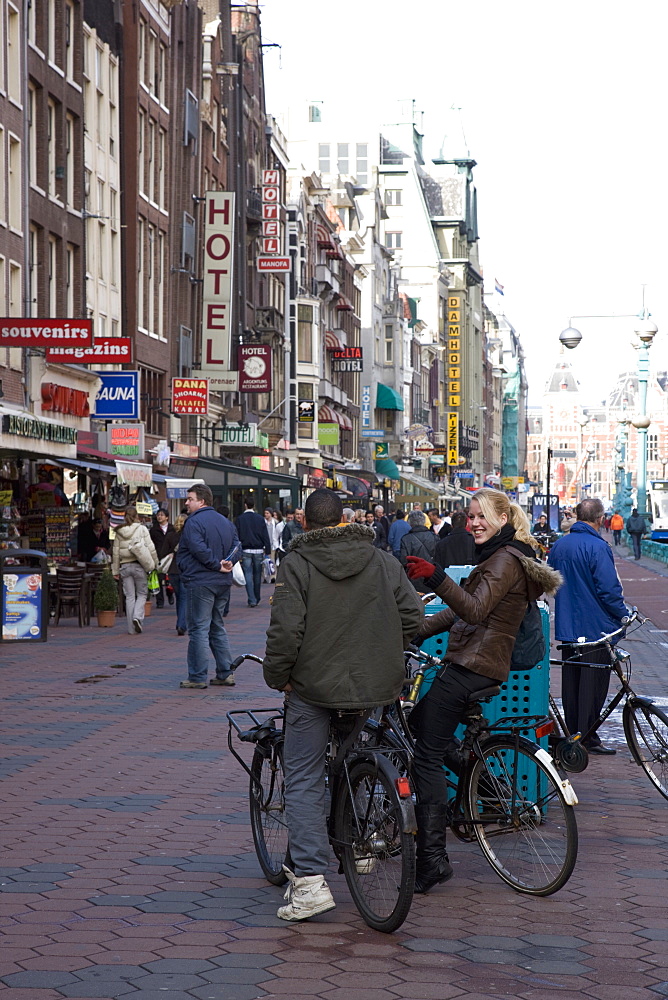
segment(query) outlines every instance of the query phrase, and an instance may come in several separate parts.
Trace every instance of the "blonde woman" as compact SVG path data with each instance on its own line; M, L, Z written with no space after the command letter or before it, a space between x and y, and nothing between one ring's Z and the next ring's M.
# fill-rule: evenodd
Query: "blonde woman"
M457 769L455 730L461 720L469 695L507 679L515 638L529 603L544 593L556 592L562 577L537 559L528 521L521 508L500 491L484 488L473 494L469 513L471 529L476 549L475 568L460 587L431 562L414 556L407 556L407 570L410 578L425 577L428 585L448 605L448 609L425 618L419 633L420 640L449 630L447 662L410 718L417 739L413 774L416 786L418 822L416 892L424 892L453 876L446 849L446 785L443 767L444 758Z
M140 520L135 506L128 506L125 512L124 523L117 528L113 545L112 572L116 579L121 578L125 599L128 634L142 633L146 602L148 594L147 578L150 571L158 568L158 558L156 550L147 528Z

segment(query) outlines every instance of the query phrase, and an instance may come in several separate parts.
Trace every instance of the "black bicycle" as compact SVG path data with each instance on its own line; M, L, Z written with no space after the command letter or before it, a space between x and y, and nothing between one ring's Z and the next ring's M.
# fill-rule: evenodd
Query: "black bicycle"
M457 839L468 842L477 841L487 861L505 882L521 893L544 897L554 893L568 881L576 863L578 838L574 808L577 798L570 782L559 774L550 755L526 734L534 732L537 739L549 734L554 725L547 716L505 717L492 724L482 716L481 703L491 701L500 691L499 685L492 685L471 695L463 720L466 726L464 737L454 758L447 763L455 769L448 772L448 824ZM368 721L364 731L368 747L385 754L400 772L409 777L414 755L414 743L407 720L417 700L426 669L441 667L441 660L417 650L409 650L406 661L415 660L420 664L413 673L404 696L393 710Z
M573 772L582 772L588 765L588 753L584 745L598 730L622 701L626 698L622 713L624 734L633 759L645 772L652 783L663 796L668 800L668 715L654 704L653 699L636 694L630 684L632 669L630 653L613 644L631 626L636 623L638 628L648 621L634 607L619 629L588 642L561 644L556 647L559 651L567 646L574 650L574 655L565 661L551 660L552 664L561 666L564 661L579 666L612 671L619 680L620 688L604 708L587 732L571 734L554 699L550 697L550 712L560 731L554 742L555 756L564 769ZM607 649L611 665L587 662L583 657L589 649Z
M328 824L330 841L356 906L366 923L374 929L388 933L397 929L405 919L412 903L415 875L415 814L410 784L386 755L371 748L361 735L370 713L332 712L326 776L330 805ZM287 881L285 868L291 868L285 806L283 754L283 710L279 708L234 710L227 713L229 750L249 775L250 820L257 857L265 877L278 887ZM250 766L234 747L233 732L240 741L254 746ZM233 671L246 659L261 663L260 657L246 654L237 658L232 665Z

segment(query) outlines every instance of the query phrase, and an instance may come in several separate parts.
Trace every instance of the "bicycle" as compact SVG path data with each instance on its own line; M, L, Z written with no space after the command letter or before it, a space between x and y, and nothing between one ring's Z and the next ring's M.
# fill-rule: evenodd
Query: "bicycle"
M577 798L569 780L561 777L547 751L522 734L533 729L538 739L549 734L554 724L547 716L504 717L492 724L482 714L481 703L490 702L500 691L500 685L491 685L471 696L463 720L465 733L454 759L447 761L460 773L446 772L448 791L448 824L456 838L466 842L477 841L487 861L504 882L521 893L544 897L558 891L570 878L577 859L578 836L574 808ZM364 728L367 746L386 755L400 772L410 775L415 745L407 720L417 701L426 669L444 665L442 660L412 648L407 653L407 670L411 658L419 662L407 692L391 712L386 712L378 719L370 719Z
M610 700L587 732L574 734L570 733L554 699L550 695L550 709L553 720L558 724L562 734L554 742L555 756L565 770L578 773L588 766L588 754L584 743L592 737L622 701L626 698L623 710L623 727L626 741L633 758L664 798L668 799L668 715L655 705L652 698L635 694L630 683L632 669L630 653L612 644L635 621L641 628L648 620L634 607L619 629L592 641L559 644L556 648L573 647L577 655L565 661L550 659L550 664L561 665L567 662L590 668L612 670L619 680L620 689ZM610 657L610 666L582 661L582 651L595 648L606 648Z
M333 712L326 772L330 807L328 821L329 838L356 907L369 927L388 933L396 930L405 920L412 902L415 874L415 814L410 784L387 757L358 740L367 719L368 711L361 712ZM249 795L251 827L256 852L261 869L269 882L280 887L287 882L285 867L291 868L285 808L283 754L283 708L233 710L228 712L228 748L250 777ZM233 733L243 742L255 745L250 767L233 746ZM261 658L245 653L231 664L233 671L246 659L261 663Z

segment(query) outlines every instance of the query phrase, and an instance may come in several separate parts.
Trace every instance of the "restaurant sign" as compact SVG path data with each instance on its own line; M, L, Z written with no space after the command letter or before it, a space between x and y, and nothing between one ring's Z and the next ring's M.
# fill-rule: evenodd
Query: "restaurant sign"
M207 378L194 378L172 378L172 412L176 414L182 414L207 415L209 406L209 384Z
M12 435L58 443L75 444L77 440L77 431L76 427L70 427L38 420L31 417L25 417L11 414L3 416L3 432Z
M271 378L272 374L271 363L271 347L267 345L255 345L246 344L238 346L239 392L258 392L265 393L271 390Z
M245 447L268 449L268 435L258 429L258 424L252 423L245 426L237 426L229 424L221 429L221 436L220 443L224 446Z
M107 452L116 457L137 460L144 459L144 423L134 423L132 424L110 424L107 429Z

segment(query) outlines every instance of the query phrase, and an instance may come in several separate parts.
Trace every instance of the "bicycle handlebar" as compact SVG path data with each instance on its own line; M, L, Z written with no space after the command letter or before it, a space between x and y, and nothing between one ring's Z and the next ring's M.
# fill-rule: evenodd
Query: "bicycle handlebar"
M230 665L230 670L235 671L241 664L245 660L250 660L257 663L262 664L263 660L262 658L250 653L245 653L237 657Z
M629 625L636 621L642 625L648 620L638 610L635 606L630 609L630 613L622 619L622 623L620 628L608 634L602 633L599 639L580 642L581 641L563 643L556 646L556 650L561 650L567 647L576 647L579 649L590 648L604 645L622 634Z

